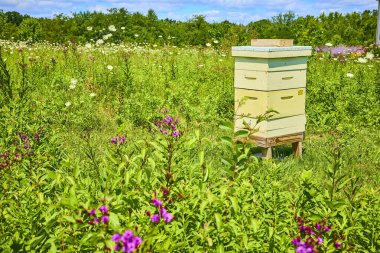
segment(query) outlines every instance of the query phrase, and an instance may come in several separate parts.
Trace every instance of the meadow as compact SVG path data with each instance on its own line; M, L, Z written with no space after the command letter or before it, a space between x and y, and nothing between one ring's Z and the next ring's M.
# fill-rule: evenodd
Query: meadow
M307 127L302 160L294 159L288 146L274 148L274 159L264 160L254 155L260 151L255 145L235 143L233 130L234 98L233 77L234 61L229 48L222 48L215 43L207 47L154 46L133 44L103 45L69 43L65 45L39 44L32 45L2 41L0 66L0 252L102 252L106 251L145 252L380 252L380 133L380 69L379 52L372 48L344 53L325 49L317 50L308 61L306 104Z

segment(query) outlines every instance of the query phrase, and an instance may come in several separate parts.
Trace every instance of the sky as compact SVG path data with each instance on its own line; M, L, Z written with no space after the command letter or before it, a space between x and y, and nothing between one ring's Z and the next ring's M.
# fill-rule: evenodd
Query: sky
M377 9L378 4L376 0L149 0L145 1L129 0L102 0L98 1L90 0L0 0L0 10L7 11L16 11L22 14L27 14L34 17L52 17L56 14L62 13L69 16L73 13L83 11L98 11L107 12L107 9L114 8L125 8L130 12L139 12L146 14L149 9L153 9L160 19L170 18L169 19L185 21L189 19L194 15L205 15L208 22L220 22L224 20L241 24L246 24L263 19L267 19L282 13L292 11L298 16L312 15L317 16L322 13L337 12L345 13L354 11L359 12Z

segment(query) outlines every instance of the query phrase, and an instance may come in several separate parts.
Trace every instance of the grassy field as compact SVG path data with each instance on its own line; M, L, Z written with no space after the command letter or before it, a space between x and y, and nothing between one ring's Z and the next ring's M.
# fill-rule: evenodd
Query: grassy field
M234 132L225 125L233 122L234 104L233 73L234 61L229 52L210 48L143 47L135 45L79 46L72 44L64 46L42 44L33 46L2 42L0 67L0 252L98 252L118 250L129 252L293 252L298 248L309 248L317 252L380 252L380 133L380 60L366 55L349 55L342 61L325 53L313 54L308 63L306 106L307 126L303 159L292 159L290 146L274 148L275 158L267 162L253 155L260 151L256 147L231 142Z

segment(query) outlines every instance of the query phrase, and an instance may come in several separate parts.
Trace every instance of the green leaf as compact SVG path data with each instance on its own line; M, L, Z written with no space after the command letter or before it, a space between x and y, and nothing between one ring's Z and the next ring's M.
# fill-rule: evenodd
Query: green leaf
M120 229L120 222L117 214L114 213L110 213L109 218L109 224L110 228L114 230L115 231L121 230Z
M220 213L216 213L214 214L215 218L216 226L219 231L222 227L223 221L222 222L222 217Z
M234 127L233 123L230 121L224 121L220 123L219 128L225 130L233 131Z
M249 136L249 131L247 130L243 129L241 130L240 130L234 133L234 137L239 138L245 138Z

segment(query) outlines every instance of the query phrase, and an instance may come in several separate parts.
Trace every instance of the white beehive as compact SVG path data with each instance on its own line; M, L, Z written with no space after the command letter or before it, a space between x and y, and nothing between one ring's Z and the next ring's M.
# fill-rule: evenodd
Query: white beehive
M306 121L305 108L307 56L311 56L311 47L304 46L269 47L247 46L240 46L236 47L232 47L232 56L235 56L234 84L235 90L235 131L244 128L243 121L252 127L257 126L255 127L259 130L252 135L258 138L270 138L305 132ZM263 114L271 108L279 113L271 118L256 125L256 117Z

